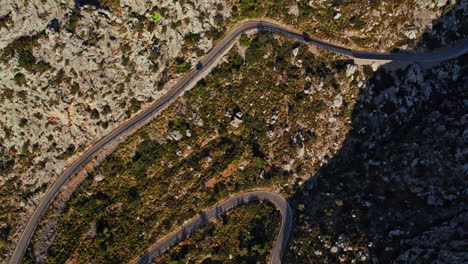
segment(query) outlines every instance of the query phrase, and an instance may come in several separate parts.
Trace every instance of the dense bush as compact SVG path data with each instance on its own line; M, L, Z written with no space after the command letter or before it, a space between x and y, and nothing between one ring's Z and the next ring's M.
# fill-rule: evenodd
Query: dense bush
M31 72L43 73L50 68L50 65L42 61L37 61L32 53L32 49L37 45L37 40L45 36L45 32L41 32L33 36L27 36L18 38L6 46L3 51L0 58L5 63L11 59L17 54L18 56L18 66L19 66Z

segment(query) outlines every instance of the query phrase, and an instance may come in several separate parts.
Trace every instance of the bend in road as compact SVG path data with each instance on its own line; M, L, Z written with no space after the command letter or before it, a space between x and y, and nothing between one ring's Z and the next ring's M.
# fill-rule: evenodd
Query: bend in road
M145 123L173 102L180 95L186 90L194 86L198 80L214 66L219 58L223 56L232 46L238 37L243 33L255 30L269 32L287 37L306 44L311 45L355 59L381 60L386 61L423 62L436 62L458 57L468 51L468 38L463 40L454 47L449 49L430 53L416 54L384 53L377 53L352 50L326 43L310 37L306 34L300 34L278 25L271 22L259 21L250 21L239 25L230 32L200 61L202 68L195 67L191 70L174 86L164 95L152 105L148 108L132 118L102 138L72 163L59 177L52 185L46 193L34 212L26 226L18 242L12 257L9 263L15 264L20 263L26 249L32 236L47 208L52 202L63 185L86 164L92 159L106 146L118 139L132 129Z
M204 225L210 220L225 213L227 211L237 206L251 202L261 200L270 202L280 211L281 217L281 226L273 249L271 253L270 260L270 264L280 264L287 245L292 226L292 211L289 204L281 195L267 191L252 191L240 194L226 200L216 205L210 209L202 213L189 222L183 225L180 229L173 233L143 253L133 264L148 264L167 250L186 238L197 229Z

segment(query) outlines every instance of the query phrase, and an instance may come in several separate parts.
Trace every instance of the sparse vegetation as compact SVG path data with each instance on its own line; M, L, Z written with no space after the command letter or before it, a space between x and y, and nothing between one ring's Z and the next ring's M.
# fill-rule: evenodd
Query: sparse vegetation
M209 223L203 228L199 230L188 239L175 247L153 262L154 263L205 263L209 262L214 263L220 262L228 264L247 263L267 263L267 257L273 247L273 243L279 231L279 225L280 221L278 213L275 208L267 204L255 203L240 207L228 212L227 214L217 218L216 223Z
M262 39L258 39L251 44L250 43L250 47L246 52L246 62L250 64L256 63L256 62L260 61L265 54L265 49L264 42L265 38L268 38L268 36L263 34L261 35L256 36L256 38L264 38Z
M66 24L65 28L69 31L73 33L77 33L75 31L78 23L81 18L81 13L80 8L76 7L74 7L71 11L69 15L69 19L67 23Z
M74 144L70 144L67 148L62 154L57 157L59 159L66 159L72 157L75 152L76 148Z
M364 48L381 48L382 43L375 41L384 37L381 35L382 29L380 23L373 23L385 19L391 25L388 30L394 33L393 29L406 23L412 19L408 14L392 17L384 16L378 18L368 15L375 11L384 14L394 13L396 9L408 8L415 5L413 0L403 0L393 1L385 5L378 1L363 2L355 1L322 2L312 1L278 0L273 1L269 0L240 0L233 4L231 21L240 21L246 19L265 17L274 19L290 25L301 31L308 32L313 36L330 40L337 40L346 45L355 44ZM336 32L350 31L359 31L360 39L356 39L351 43L348 38ZM384 36L388 43L398 42L398 40L404 40L408 42L407 37L396 34L388 34ZM290 12L290 7L297 5L299 14L297 17ZM338 19L334 19L337 7L340 11L341 17ZM367 29L364 37L362 30ZM386 48L390 49L394 47L391 45ZM389 37L395 40L390 42Z
M295 158L300 147L311 147L321 141L310 131L324 124L314 118L328 108L310 102L311 98L303 96L304 76L313 76L315 71L324 72L321 77L313 77L315 81L326 82L325 87L333 87L330 76L343 79L343 74L316 58L303 46L299 46L300 52L297 59L303 60L301 67L290 64L293 46L290 41L278 40L266 33L254 37L247 51L247 62L235 51L231 51L227 58L229 62L214 69L211 74L180 100L171 105L162 116L127 140L95 170L91 173L75 192L58 224L58 235L49 250L48 262L64 262L71 257L93 262L101 262L105 259L115 262L124 262L139 254L162 235L169 232L200 211L232 193L263 186L281 186L295 178L291 175L309 173L319 164L309 163L303 164L298 159L292 167L283 167ZM246 254L264 257L271 245L253 246ZM315 97L313 101L328 100L328 93L322 93L323 98ZM87 235L90 228L96 227L96 235ZM232 122L236 118L242 121L236 125ZM335 89L329 89L330 94L336 94ZM96 183L95 177L104 179ZM270 133L283 135L272 137ZM299 134L301 139L292 140Z
M18 66L19 66L31 72L43 73L51 67L48 64L42 61L37 61L32 52L33 47L37 45L37 39L44 37L45 32L41 32L33 36L21 37L17 39L5 47L0 57L0 60L5 63L9 60L13 58L18 53Z

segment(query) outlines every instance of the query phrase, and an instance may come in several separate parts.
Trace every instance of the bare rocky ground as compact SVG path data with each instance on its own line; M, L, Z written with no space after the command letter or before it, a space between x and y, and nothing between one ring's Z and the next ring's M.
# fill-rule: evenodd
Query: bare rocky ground
M146 2L128 1L133 4L121 3L120 13L112 13L105 9L88 5L81 6L71 1L57 5L51 1L35 5L31 3L24 6L13 3L9 6L2 6L13 21L1 28L1 35L10 37L2 40L1 44L6 50L18 34L37 36L36 44L31 51L37 62L43 62L48 69L41 74L35 69L29 71L21 67L21 54L16 54L1 66L2 105L1 112L2 138L1 147L2 153L10 154L10 158L28 154L27 167L18 157L13 167L17 173L2 177L2 182L21 173L22 184L36 187L48 182L66 166L68 158L130 116L144 105L158 98L165 91L158 83L165 68L181 51L184 36L190 33L202 35L199 47L203 52L211 48L212 43L200 33L214 27L213 16L218 10L215 1L206 2L202 5L187 5L182 8L179 3L158 3L158 8L177 10L154 25L155 29L151 31L139 29L139 22L152 14ZM160 30L183 18L191 18L175 30ZM22 13L34 14L26 19ZM203 12L206 17L195 20ZM22 24L15 21L27 20Z
M174 64L174 59L182 54L185 36L194 34L200 37L195 45L201 54L212 48L212 37L208 37L206 32L218 27L214 19L217 14L228 17L231 13L223 1L175 2L169 1L101 1L101 5L95 1L13 1L2 2L0 9L0 46L2 53L0 67L0 128L0 180L3 203L0 224L2 240L0 244L2 258L16 230L16 225L11 225L11 221L22 215L29 215L47 187L80 152L151 102L159 98L166 90L166 82L184 73L168 72L167 68ZM189 58L188 65L197 58L197 54L184 54ZM162 14L158 22L153 17L157 12Z

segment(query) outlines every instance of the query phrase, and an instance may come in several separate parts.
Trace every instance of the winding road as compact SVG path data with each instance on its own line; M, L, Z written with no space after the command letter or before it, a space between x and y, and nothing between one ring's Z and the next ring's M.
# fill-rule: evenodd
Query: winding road
M133 264L146 264L150 263L156 258L168 249L183 240L197 229L206 224L209 220L214 218L237 206L251 202L261 200L270 202L281 212L281 226L270 259L270 264L280 264L284 252L285 252L292 225L292 211L290 206L286 200L281 195L267 191L251 191L234 196L216 205L210 209L202 213L191 221L187 223L180 229L173 233L141 255Z
M457 57L468 51L468 38L461 41L452 48L429 53L418 54L412 53L408 54L394 53L377 53L352 50L326 43L310 37L305 34L301 34L271 22L259 21L249 21L239 25L227 34L205 57L200 60L200 64L203 68L196 67L191 70L175 85L164 95L148 108L124 123L120 126L98 141L71 164L50 187L37 207L25 228L20 238L10 261L11 264L15 264L20 263L33 234L46 210L52 202L64 184L105 147L115 142L130 131L143 125L173 102L185 91L191 88L206 74L214 67L219 60L234 44L237 39L241 34L255 30L269 32L287 37L306 44L311 45L355 59L363 59L377 61L429 62L437 62ZM278 254L278 252L274 252L273 255Z

